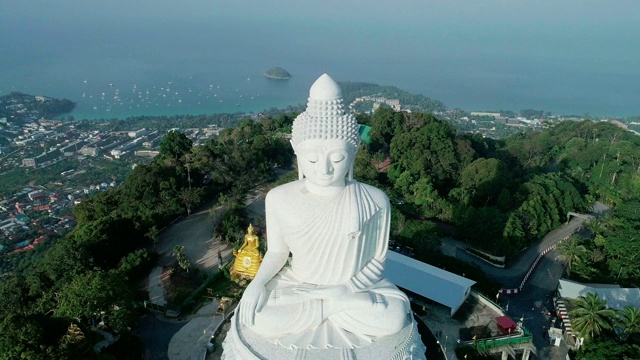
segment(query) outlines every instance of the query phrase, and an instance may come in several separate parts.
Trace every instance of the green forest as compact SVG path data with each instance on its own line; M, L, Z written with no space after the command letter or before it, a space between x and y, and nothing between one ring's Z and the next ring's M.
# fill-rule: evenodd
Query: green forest
M67 331L70 324L77 324L88 338L90 325L103 320L112 330L128 336L137 322L141 303L148 295L137 291L139 281L145 277L153 264L154 255L148 250L158 238L158 231L179 216L188 216L193 209L204 201L225 194L229 196L243 194L255 184L271 179L276 166L291 167L293 152L282 134L290 132L292 117L282 116L257 122L249 120L222 132L219 138L197 147L182 133L174 131L168 133L161 144L160 153L150 165L138 165L129 175L121 186L94 196L74 209L78 224L72 232L52 245L46 243L32 251L3 258L4 269L11 268L0 281L0 305L4 310L0 318L0 359L67 359L84 358L119 359L122 354L93 356L85 340L79 340ZM230 234L240 233L246 224L229 220L223 230Z
M291 74L287 71L281 67L275 67L266 71L264 75L269 78L285 80L290 78Z
M612 208L610 213L589 225L593 237L574 239L577 249L569 273L570 277L583 281L613 282L636 287L640 284L640 268L637 257L640 252L640 137L605 122L563 122L536 133L518 134L498 140L457 132L451 124L435 119L431 114L397 112L382 108L374 114L357 116L360 122L371 127L369 144L362 144L356 159L355 178L386 190L394 208L392 218L392 240L414 248L417 258L456 272L466 272L492 295L494 290L474 267L436 254L440 223L456 230L458 237L474 247L496 255L512 256L565 221L569 211L586 212L596 200ZM137 165L121 186L96 195L75 208L76 228L56 243L39 245L35 250L3 258L4 268L11 268L0 281L0 305L4 310L0 318L0 359L22 359L118 358L101 354L99 358L87 352L86 342L73 337L68 331L70 324L76 324L87 334L92 323L102 320L122 335L130 334L141 311L138 306L148 295L138 291L138 282L146 276L154 261L153 244L158 241L158 232L178 216L187 216L202 203L213 199L240 198L255 185L273 179L276 167L290 169L295 160L287 139L295 113L244 121L201 146L196 146L180 131L170 131L161 143L159 155L149 165ZM246 225L241 215L231 212L222 219L219 235L233 242ZM388 171L380 171L384 162L390 162Z
M412 94L402 90L393 86L384 86L375 84L360 82L339 82L340 86L343 92L345 104L349 104L359 97L366 96L384 97L391 99L397 99L405 106L412 111L425 112L444 111L446 108L443 102L418 94ZM371 107L369 106L363 108L366 109Z
M12 92L0 97L0 118L7 117L10 122L21 121L23 116L33 112L40 117L54 117L58 115L70 112L75 108L76 104L69 99L42 98L45 100L37 100L37 97L19 92ZM19 104L28 112L20 114L15 111L15 109L11 109L11 105L15 105Z
M461 239L469 242L473 247L495 255L511 257L567 220L567 212L588 213L596 200L612 208L612 212L588 225L596 239L577 239L585 250L569 275L576 280L598 282L614 282L633 287L640 285L640 266L636 258L640 252L640 137L606 122L563 122L539 132L519 133L504 139L496 140L465 133L457 133L449 123L440 121L428 114L396 112L380 108L372 117L362 116L358 119L371 126L371 143L358 154L357 177L386 189L397 209L401 226L409 220L432 219L455 226ZM378 163L388 158L392 160L387 173L379 173L367 165ZM414 238L411 245L421 246Z

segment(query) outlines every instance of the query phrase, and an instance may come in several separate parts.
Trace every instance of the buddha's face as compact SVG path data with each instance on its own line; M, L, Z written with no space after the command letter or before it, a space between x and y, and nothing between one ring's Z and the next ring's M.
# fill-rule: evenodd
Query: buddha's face
M298 160L298 165L309 182L319 187L338 186L344 185L344 180L351 167L355 155L355 151L348 141L340 140L334 140L310 139L298 144L295 149Z

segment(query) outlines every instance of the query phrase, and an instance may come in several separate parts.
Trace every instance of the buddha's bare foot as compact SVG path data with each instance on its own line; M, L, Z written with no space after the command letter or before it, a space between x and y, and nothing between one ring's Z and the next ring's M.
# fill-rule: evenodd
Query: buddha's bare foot
M386 299L383 295L376 293L371 293L371 298L373 305L373 309L376 310L384 310L388 307L388 303Z

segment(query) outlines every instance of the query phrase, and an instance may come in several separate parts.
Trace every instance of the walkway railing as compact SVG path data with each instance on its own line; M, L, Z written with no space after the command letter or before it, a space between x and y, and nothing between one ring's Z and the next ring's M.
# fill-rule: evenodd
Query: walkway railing
M572 233L559 240L554 244L543 250L537 257L534 262L530 267L528 271L518 287L513 289L500 289L499 292L503 294L516 294L522 290L526 283L529 278L544 255L553 250L563 241L567 240L574 234L582 230L582 225L574 229Z
M497 338L478 340L475 341L471 344L478 352L488 350L499 347L530 343L533 337L524 330L525 334L524 336L513 336L502 338Z
M491 304L500 310L498 311L495 309L498 313L505 314L505 310L499 304L492 300L487 297L479 292L475 291L472 290L472 293L478 297L487 302Z

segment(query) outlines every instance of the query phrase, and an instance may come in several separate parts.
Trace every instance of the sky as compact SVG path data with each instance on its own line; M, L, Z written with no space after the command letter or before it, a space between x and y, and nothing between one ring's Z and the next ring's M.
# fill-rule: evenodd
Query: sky
M30 34L38 56L47 56L49 47L63 48L76 46L74 42L88 28L118 46L108 35L120 31L135 38L162 27L162 38L155 41L180 47L180 37L190 33L197 38L199 31L232 32L239 34L233 41L250 41L251 37L283 43L287 46L278 49L282 56L308 62L319 59L314 65L325 69L337 68L338 78L359 76L352 80L365 81L370 77L388 84L401 83L408 91L435 92L426 95L451 101L462 101L460 93L477 97L480 105L483 95L493 93L474 83L506 87L531 82L531 89L520 88L521 96L526 97L528 92L538 96L552 86L559 93L540 100L552 102L566 94L578 103L591 103L590 97L603 97L613 107L619 102L629 103L640 87L640 49L640 1L623 0L615 1L540 0L536 1L462 0L436 1L398 0L340 1L336 0L312 1L124 0L97 1L91 0L66 0L57 2L42 0L0 0L0 43L3 47L10 48L23 40L24 34ZM418 84L413 88L407 88L408 75L402 78L394 67L414 70L419 61L432 75L418 79L433 86ZM359 73L345 67L341 74L339 64L364 62L390 69L389 76L363 71ZM263 40L261 46L250 43L256 54L269 60L278 58ZM601 88L602 95L587 94L589 87ZM326 37L326 41L318 41L318 33ZM508 98L510 94L505 92L495 96ZM448 78L452 86L444 88Z

